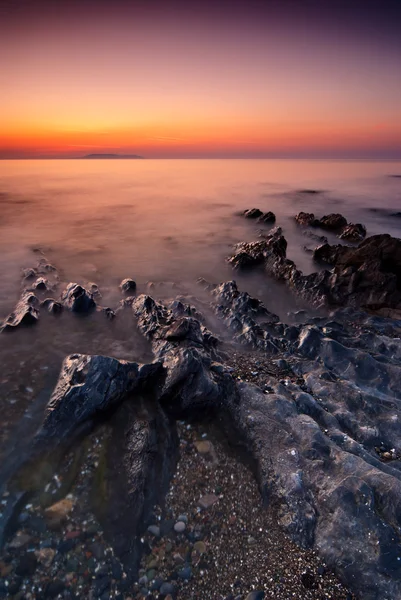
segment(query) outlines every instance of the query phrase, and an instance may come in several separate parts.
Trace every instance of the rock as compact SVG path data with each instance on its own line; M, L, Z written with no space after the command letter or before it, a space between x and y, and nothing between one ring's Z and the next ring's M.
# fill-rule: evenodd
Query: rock
M262 216L263 214L261 210L256 208L252 208L252 209L245 210L243 214L246 217L244 218L252 219L256 219Z
M176 595L175 594L175 586L172 584L168 582L165 582L161 585L160 590L160 594L167 596L170 594L172 596Z
M32 576L35 572L37 567L37 558L33 552L26 552L19 557L18 562L15 569L15 573L19 576L24 577L28 577Z
M201 555L205 553L206 551L206 544L202 541L196 541L194 545L194 549L197 553Z
M199 507L205 510L209 508L215 504L218 500L217 496L213 494L207 494L205 495L199 499L198 504Z
M97 284L92 282L89 282L87 285L88 290L91 295L98 298L101 298L102 296L100 292L99 288Z
M72 434L77 428L90 419L117 405L137 387L141 386L151 374L155 375L160 369L161 365L144 366L103 356L92 356L75 354L68 357L64 360L58 382L47 405L43 423L35 437L36 444L40 447L48 448L54 444L58 445L64 440L70 440Z
M28 268L23 270L23 276L24 280L28 281L36 278L38 274L37 270L33 268Z
M62 594L66 587L64 582L58 579L54 579L54 580L48 582L44 590L44 594L45 598L56 598L61 594Z
M304 226L316 226L318 222L313 213L300 212L295 216L295 220L299 225Z
M156 525L152 525L148 527L149 534L150 533L156 537L160 537L160 528Z
M9 544L9 548L16 549L21 548L25 546L31 541L32 537L28 534L20 530Z
M49 313L57 315L61 313L63 311L64 307L61 303L57 301L52 298L47 298L41 302L40 306L46 309Z
M180 579L187 580L191 579L192 575L192 570L190 566L188 566L178 571L178 576Z
M55 556L56 552L54 549L50 548L43 548L34 552L38 560L41 564L47 568L49 568L51 565Z
M40 277L35 280L31 286L32 291L38 291L42 292L47 291L51 289L51 287L48 280L42 277Z
M74 500L71 498L64 498L64 499L56 503L49 507L45 511L45 516L48 526L53 529L58 529L67 519L74 506Z
M182 533L184 532L186 528L186 524L182 521L178 521L174 526L174 531L177 533Z
M347 220L341 214L335 213L331 213L331 214L324 216L319 220L318 225L320 227L332 231L337 231L342 229L347 226Z
M263 600L265 596L265 593L262 591L252 591L246 596L246 600Z
M88 313L92 311L97 307L92 295L84 288L76 283L69 283L67 287L62 294L62 302L70 311L77 313Z
M276 217L274 213L270 211L263 213L258 217L257 222L260 223L272 224L275 223L276 219Z
M366 236L366 228L364 225L357 223L359 224L348 224L344 229L340 235L340 239L343 239L355 243L361 242Z
M128 295L132 295L136 293L136 290L137 286L135 281L131 279L124 279L120 284L120 289L124 294Z
M30 292L24 292L21 297L15 308L14 312L10 314L0 326L0 332L8 332L13 330L18 327L36 324L39 318L39 312L38 308L39 302L36 296Z
M316 579L316 578L312 573L306 572L301 574L301 579L302 585L307 589L316 589L318 586Z
M110 308L108 307L100 307L100 312L103 313L108 320L114 320L114 319L116 316L116 312Z

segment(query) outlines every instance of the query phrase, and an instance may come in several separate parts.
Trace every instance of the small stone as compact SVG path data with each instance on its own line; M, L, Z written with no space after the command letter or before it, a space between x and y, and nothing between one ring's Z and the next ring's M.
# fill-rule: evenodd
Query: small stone
M206 551L206 544L202 541L197 541L194 545L194 550L199 554L204 554Z
M199 507L203 509L208 509L218 501L218 497L214 494L207 494L199 499L198 504Z
M190 566L187 566L179 571L178 574L179 579L188 580L192 577L192 570Z
M49 527L56 529L60 527L61 525L67 518L74 506L74 501L69 498L64 498L64 499L54 504L45 510L45 516Z
M161 594L166 596L170 595L173 596L175 592L175 588L174 585L168 582L164 582L161 586L160 588L160 592Z
M246 600L264 600L262 599L266 596L265 595L263 591L254 591L252 592L251 592L246 596Z
M47 568L49 568L51 565L55 556L56 552L54 549L50 548L44 548L39 550L35 551L35 554L39 562Z
M160 528L156 525L152 525L148 527L148 532L155 536L155 537L159 537L160 535Z
M8 547L15 549L21 548L27 545L30 541L32 539L31 536L24 532L20 531L19 531L10 543Z
M178 521L174 526L174 531L177 533L182 533L184 532L186 528L186 524L182 521Z
M16 574L23 577L29 576L33 575L36 569L37 565L37 559L33 552L27 552L21 556L15 570Z

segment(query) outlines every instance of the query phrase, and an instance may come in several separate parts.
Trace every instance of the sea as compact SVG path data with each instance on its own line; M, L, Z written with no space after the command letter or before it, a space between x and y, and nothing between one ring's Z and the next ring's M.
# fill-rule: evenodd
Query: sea
M161 300L178 294L199 295L198 277L216 283L235 278L241 288L262 299L268 308L285 320L286 312L300 306L288 291L262 274L241 275L232 271L226 260L238 242L256 240L270 229L238 214L250 208L272 211L288 242L288 255L305 274L317 269L310 251L314 244L295 223L294 216L301 211L313 212L318 217L338 211L350 222L365 224L368 235L387 233L401 238L401 161L205 159L91 160L0 160L0 320L13 310L22 290L22 269L34 266L43 256L58 269L60 280L58 295L68 282L97 283L102 294L101 305L115 308L121 299L119 284L123 278L133 278L137 283L139 293L148 291ZM55 383L64 357L69 353L87 353L105 354L131 360L150 360L150 349L135 329L131 315L121 315L112 323L96 314L91 317L71 319L66 314L56 318L45 315L35 327L0 335L0 410L2 415L1 442L6 442L20 419L34 419L48 399ZM339 242L335 235L329 235L329 242Z

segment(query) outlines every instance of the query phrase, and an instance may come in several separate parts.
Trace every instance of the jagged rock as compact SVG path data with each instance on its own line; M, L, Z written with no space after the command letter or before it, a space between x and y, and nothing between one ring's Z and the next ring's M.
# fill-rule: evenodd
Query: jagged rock
M94 297L100 298L102 297L101 293L97 284L92 282L89 282L87 286L89 293Z
M366 236L366 228L364 225L357 223L359 224L348 224L344 229L339 237L342 239L355 243L362 241Z
M41 302L40 306L46 309L49 313L54 314L59 314L64 310L64 306L59 302L52 298L47 298Z
M276 219L276 217L274 213L270 211L269 211L265 213L262 213L257 220L257 222L262 223L271 224L275 223Z
M316 226L318 223L318 221L313 213L308 213L300 211L302 212L298 213L295 217L295 220L299 225L304 226Z
M160 372L161 367L160 363L141 366L133 362L121 361L113 358L102 356L93 356L76 354L69 356L64 360L58 382L47 405L43 422L35 437L35 444L46 449L70 439L73 434L95 417L116 406L127 396L144 384L147 378Z
M116 312L112 309L108 307L97 307L97 308L101 313L105 315L108 320L113 320L116 316Z
M262 216L263 214L261 210L256 208L251 208L253 209L249 209L245 210L243 214L246 218L251 219L256 219Z
M341 214L335 213L330 214L322 217L318 222L318 226L325 229L332 231L337 231L343 229L347 224L347 220Z
M36 278L38 274L37 270L33 268L27 268L22 271L24 280L28 281Z
M73 312L80 313L86 313L90 312L96 308L96 304L94 300L92 295L86 289L79 285L75 283L69 283L66 289L62 295L62 300L65 306Z
M42 292L51 290L51 285L50 285L48 280L42 277L39 277L39 278L35 280L31 286L32 291L38 291Z
M120 284L120 289L124 294L129 295L135 294L137 286L135 281L131 279L127 278L129 279L124 279Z
M36 296L30 292L23 293L14 310L0 326L0 332L11 331L23 325L33 325L39 320L39 312L38 308L39 302Z

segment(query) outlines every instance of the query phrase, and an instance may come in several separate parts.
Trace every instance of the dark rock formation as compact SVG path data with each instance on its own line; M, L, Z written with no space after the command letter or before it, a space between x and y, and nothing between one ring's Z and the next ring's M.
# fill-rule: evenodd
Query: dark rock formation
M347 220L341 214L335 213L330 214L322 217L318 222L318 226L325 229L332 231L338 231L343 229L347 224Z
M256 219L262 216L264 214L263 213L260 209L254 208L250 209L248 209L243 212L243 214L246 218L251 219Z
M161 367L160 363L149 365L141 366L136 363L118 360L110 357L81 355L77 354L66 357L64 361L57 384L46 408L43 423L35 437L35 446L44 444L48 447L61 444L66 440L70 441L74 432L80 429L82 425L90 425L92 420L100 414L116 407L119 403L136 389L140 388L148 377L156 376L160 371Z
M318 221L313 213L308 213L300 211L302 212L298 213L295 217L295 220L299 225L304 226L318 226Z
M339 237L342 239L355 243L362 241L366 236L366 228L364 225L357 223L359 224L348 224L344 229Z
M295 263L286 258L286 242L283 236L274 231L270 236L266 236L265 241L240 244L236 247L236 252L227 260L235 269L240 269L263 265L268 274L278 280L286 282L294 292L315 306L328 305L364 307L373 310L384 308L401 308L401 241L386 234L369 237L356 248L339 245L333 246L326 244L316 249L314 255L315 259L334 266L333 272L327 270L305 276L296 267Z
M274 213L270 211L267 212L262 214L257 220L260 223L272 224L275 223L276 219L276 217Z
M303 235L316 242L320 244L327 244L328 240L326 236L320 236L314 233L309 230L303 230Z
M122 281L120 285L120 288L123 293L127 295L131 295L136 293L136 283L134 280L127 278Z
M41 302L40 306L44 308L50 313L55 315L59 314L63 311L64 307L61 303L52 298L47 298Z
M84 288L76 283L69 283L62 295L62 300L64 305L73 312L80 313L89 313L97 307L92 295Z
M30 292L24 292L21 297L14 310L0 325L0 332L11 331L14 329L23 325L31 325L36 323L39 318L39 312L38 308L39 302L36 296Z

